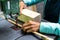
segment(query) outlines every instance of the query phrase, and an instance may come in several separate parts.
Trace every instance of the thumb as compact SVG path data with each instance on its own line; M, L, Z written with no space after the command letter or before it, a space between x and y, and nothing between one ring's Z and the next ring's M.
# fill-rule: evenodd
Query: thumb
M24 9L28 7L24 4L24 6L23 4Z
M20 7L20 14L22 14L23 7Z
M22 10L28 7L25 5L21 7L20 8L20 14L22 14Z
M29 23L32 24L36 24L36 22L30 20Z

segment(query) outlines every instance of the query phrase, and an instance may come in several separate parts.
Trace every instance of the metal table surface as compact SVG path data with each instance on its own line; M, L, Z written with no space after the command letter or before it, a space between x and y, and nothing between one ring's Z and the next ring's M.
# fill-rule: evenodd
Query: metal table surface
M31 34L24 35L23 37L23 33L22 35L21 30L15 30L10 27L14 27L15 26L6 20L0 18L0 40L40 40L42 38L38 38ZM51 38L54 38L54 36L50 36ZM48 37L49 37L49 36L48 36Z

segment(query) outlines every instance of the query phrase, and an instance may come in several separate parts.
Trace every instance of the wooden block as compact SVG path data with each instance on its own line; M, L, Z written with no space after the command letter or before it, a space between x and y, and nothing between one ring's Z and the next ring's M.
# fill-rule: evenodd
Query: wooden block
M18 19L24 22L26 22L30 20L37 21L35 22L40 22L41 20L41 14L33 11L27 9L23 9L22 11L22 15L18 16Z

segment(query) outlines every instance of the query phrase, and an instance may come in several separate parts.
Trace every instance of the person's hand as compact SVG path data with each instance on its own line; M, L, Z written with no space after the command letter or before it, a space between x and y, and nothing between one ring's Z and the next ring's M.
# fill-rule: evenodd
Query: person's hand
M40 24L40 23L32 21L28 21L30 22L26 22L25 25L24 23L22 29L23 27L23 31L28 32L34 32L38 31Z
M20 4L20 14L25 7L26 9L26 4L25 6L24 2L21 1Z

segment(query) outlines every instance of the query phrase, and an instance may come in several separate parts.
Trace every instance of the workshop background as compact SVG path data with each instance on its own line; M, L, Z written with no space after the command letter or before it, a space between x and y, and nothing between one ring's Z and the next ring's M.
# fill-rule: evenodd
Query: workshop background
M2 7L0 2L0 40L40 40L41 38L39 38L34 35L31 34L24 35L21 33L21 30L19 30L19 28L16 29L14 29L15 25L14 25L6 20L6 21L4 16L3 11L1 11L2 10ZM42 2L37 4L37 12L38 12L42 14L42 18L44 15L43 15L43 10L44 10L44 2ZM14 6L16 6L14 5L14 6L12 5L13 7L12 7L12 11L14 11L15 12L16 10L13 10L13 8L16 8ZM55 38L55 36L49 36L47 35L48 37L50 37L54 39ZM6 9L7 11L4 12L8 14L9 12L7 12L7 11L10 11L8 9ZM18 11L18 10L17 10ZM43 19L44 20L44 19Z

